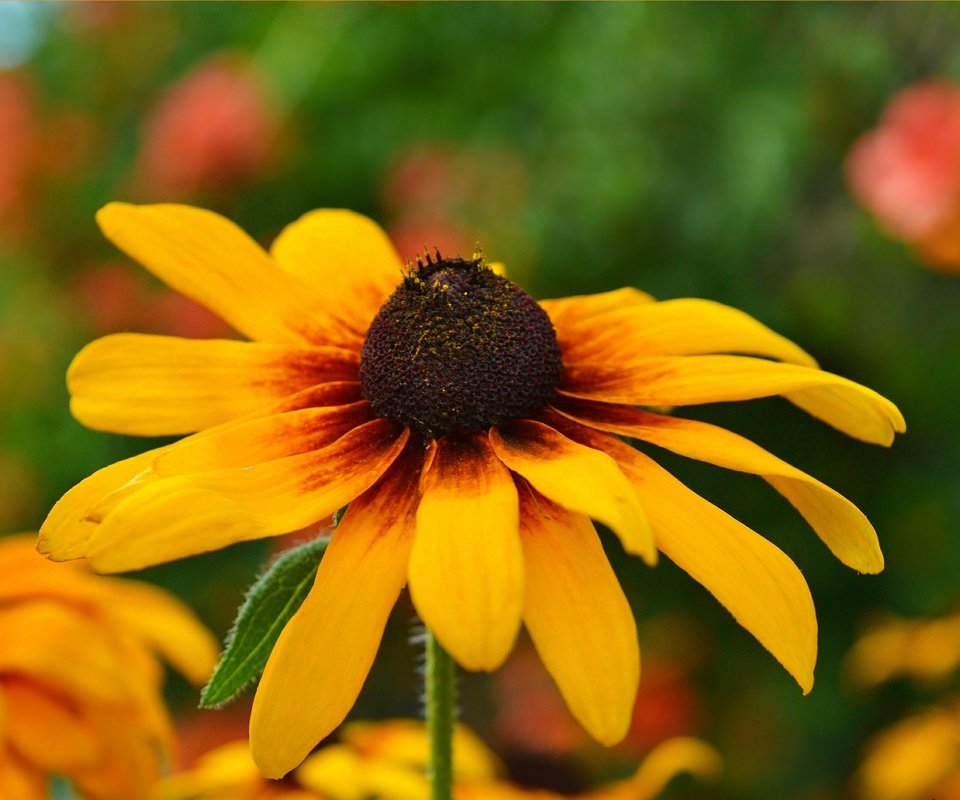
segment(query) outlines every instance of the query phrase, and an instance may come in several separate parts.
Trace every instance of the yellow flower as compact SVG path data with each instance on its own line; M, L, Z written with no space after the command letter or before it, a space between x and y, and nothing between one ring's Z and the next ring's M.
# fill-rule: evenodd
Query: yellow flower
M892 617L876 625L859 639L848 655L846 667L852 680L860 686L871 687L899 677L932 682L945 678L960 667L960 613L944 617L928 619L909 619Z
M69 779L87 800L136 800L147 797L172 744L171 726L159 691L163 673L157 655L161 655L192 681L199 684L207 677L216 660L217 643L184 605L160 589L138 582L94 576L78 564L54 566L36 554L32 535L0 539L0 712L0 796L6 800L45 800L47 775L59 775Z
M393 720L379 723L354 722L345 726L338 733L339 742L325 745L309 756L288 780L279 784L262 778L246 742L234 742L218 748L204 756L193 769L171 776L158 786L157 800L265 800L270 797L288 800L364 800L369 797L384 800L428 800L430 793L427 777L428 744L423 724L412 720ZM464 781L492 781L499 770L498 760L468 728L458 726L454 734L454 777Z
M686 773L702 779L716 780L721 770L721 759L714 749L700 740L689 737L679 737L663 741L654 748L631 777L573 796L574 800L654 800L675 776ZM572 796L549 791L523 788L503 781L460 782L455 788L455 800L565 800Z
M863 386L820 370L807 353L742 312L696 298L656 302L635 288L539 303L478 261L439 258L406 270L381 229L365 217L343 210L316 210L284 229L268 253L230 222L210 212L182 206L110 204L97 217L106 236L174 288L211 308L253 341L200 341L132 334L109 335L80 351L68 373L74 416L93 428L140 435L197 434L108 467L76 486L54 507L41 532L40 550L56 559L86 557L103 572L131 569L305 527L350 504L322 561L313 590L280 637L263 674L250 720L253 755L266 775L277 777L292 769L350 710L373 660L390 610L406 583L419 614L449 652L467 669L493 670L504 661L523 622L576 719L603 744L617 742L627 731L639 675L639 652L632 614L590 520L610 526L627 551L653 563L659 550L714 594L808 691L812 687L817 638L813 603L800 571L779 549L690 490L617 436L633 437L690 457L763 477L795 506L839 559L861 572L878 572L883 563L875 532L862 513L835 491L743 438L713 425L641 410L780 395L832 426L865 441L888 445L905 424L895 405Z
M203 757L193 769L169 777L158 785L157 800L429 800L430 789L426 774L429 752L424 723L411 720L393 720L375 723L359 722L348 724L339 731L338 742L324 745L308 757L285 782L277 783L263 779L251 757L247 742L234 742L217 748ZM712 748L697 739L682 737L665 741L652 750L632 777L574 797L578 800L653 800L677 774L687 773L703 779L715 779L720 770L720 758ZM559 800L565 796L542 790L525 789L501 779L502 768L497 758L471 730L459 725L454 733L454 797L458 800Z
M956 701L952 704L932 709L900 721L881 732L869 742L863 762L855 775L855 783L858 797L870 800L960 800L960 702Z

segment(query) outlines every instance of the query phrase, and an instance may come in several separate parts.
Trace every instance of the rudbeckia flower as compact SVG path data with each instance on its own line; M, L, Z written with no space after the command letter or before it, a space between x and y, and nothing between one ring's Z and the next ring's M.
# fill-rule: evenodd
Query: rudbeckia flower
M736 309L696 298L657 302L635 288L539 303L481 260L439 257L406 268L377 224L348 210L315 210L283 230L268 253L233 224L211 212L176 205L136 206L114 203L97 215L104 235L178 291L208 306L252 341L199 341L127 333L100 338L79 352L68 373L72 413L89 427L126 434L192 436L102 469L73 489L53 508L41 532L39 550L57 560L85 557L102 572L133 569L305 527L350 504L321 563L313 589L278 640L260 681L251 718L251 745L257 763L267 776L283 776L346 717L374 659L390 611L405 584L420 616L455 660L470 670L493 670L505 660L523 623L576 719L601 743L615 743L627 732L640 673L636 624L590 520L609 526L626 550L653 565L660 551L714 594L808 691L812 686L817 639L814 606L801 572L779 549L693 492L620 437L634 438L703 461L761 476L792 503L839 559L860 572L878 572L883 563L875 532L862 513L832 489L736 434L712 425L646 410L779 395L835 428L862 440L888 445L905 424L895 405L869 389L823 370L800 348Z
M217 642L185 606L162 590L143 583L97 576L77 564L54 566L36 554L32 534L0 539L0 712L0 796L6 800L46 800L48 776L57 775L67 779L88 800L147 799L173 745L172 731L160 690L162 672L159 654L198 685L207 677L216 660Z

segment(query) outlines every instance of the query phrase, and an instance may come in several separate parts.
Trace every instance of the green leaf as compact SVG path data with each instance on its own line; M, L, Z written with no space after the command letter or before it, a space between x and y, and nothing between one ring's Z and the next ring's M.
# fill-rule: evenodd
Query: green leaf
M224 652L200 698L200 708L219 707L234 699L245 687L259 677L280 634L287 622L299 608L312 585L329 539L324 536L282 553L248 591L234 624L226 639Z

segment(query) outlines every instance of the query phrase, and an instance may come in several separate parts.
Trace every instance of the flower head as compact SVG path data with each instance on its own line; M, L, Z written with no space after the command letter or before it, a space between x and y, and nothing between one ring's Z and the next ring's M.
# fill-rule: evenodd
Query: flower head
M301 528L349 505L320 565L313 589L281 635L262 676L251 718L252 753L265 775L283 776L349 712L371 665L391 609L406 584L418 612L446 649L467 669L493 670L505 660L523 623L575 717L602 743L618 742L628 730L639 674L639 650L632 612L601 547L592 519L611 527L627 551L653 564L659 550L705 586L809 691L816 654L816 620L808 588L798 569L779 549L688 489L619 436L635 438L702 461L762 476L795 506L839 559L863 573L883 568L876 534L862 513L835 491L743 438L719 427L640 409L779 396L857 439L888 445L905 424L895 405L863 386L821 370L803 350L738 310L699 299L658 302L634 289L537 303L481 262L440 257L406 269L380 229L369 219L347 211L314 211L285 229L267 253L234 225L213 213L187 207L110 204L97 216L105 235L174 288L211 308L253 341L196 341L132 334L108 335L81 350L68 372L74 416L93 428L140 435L194 435L103 469L72 489L53 509L41 532L39 549L55 559L86 557L101 571L127 570Z
M0 798L45 798L47 775L65 776L89 800L146 799L172 745L172 732L160 691L162 674L158 655L162 655L192 682L203 682L216 661L216 641L181 603L162 591L143 583L95 576L79 565L54 566L36 554L32 535L0 539L0 636L4 643L0 658Z

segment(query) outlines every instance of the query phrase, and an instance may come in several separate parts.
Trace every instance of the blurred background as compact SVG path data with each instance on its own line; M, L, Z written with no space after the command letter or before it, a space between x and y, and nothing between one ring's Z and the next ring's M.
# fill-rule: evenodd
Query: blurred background
M95 336L126 329L201 338L233 335L217 318L166 289L104 241L94 223L94 211L110 200L189 202L219 211L267 244L286 223L315 207L350 207L380 220L406 258L428 247L469 255L476 243L536 297L599 292L631 284L662 298L701 296L740 307L808 349L825 368L870 386L899 403L910 429L889 452L847 439L778 400L691 409L690 415L731 427L826 482L859 505L879 531L888 566L880 576L858 576L837 563L781 497L760 480L654 454L689 485L776 543L798 563L810 583L821 623L816 689L806 698L783 670L705 591L666 561L652 571L604 539L639 622L645 669L633 730L625 743L609 752L588 743L568 715L538 660L521 645L503 671L461 680L463 718L491 743L518 781L572 792L627 772L660 740L683 733L700 736L720 749L726 772L712 787L678 780L665 797L809 800L869 796L859 777L878 733L913 714L947 704L957 681L958 637L927 637L925 646L949 666L913 680L894 669L888 681L865 680L847 653L877 620L947 616L960 601L960 425L960 100L950 80L960 80L960 7L948 5L396 4L387 5L0 3L0 533L37 529L54 500L91 471L155 444L85 430L69 416L63 373L75 351ZM275 545L267 541L142 572L187 600L220 637L227 632L242 595ZM373 719L420 712L411 609L406 600L397 607L375 668L353 716ZM222 712L197 712L195 691L171 678L170 697L181 723L184 760L246 730L244 701ZM960 763L958 743L951 762L920 788L890 798L929 798Z

